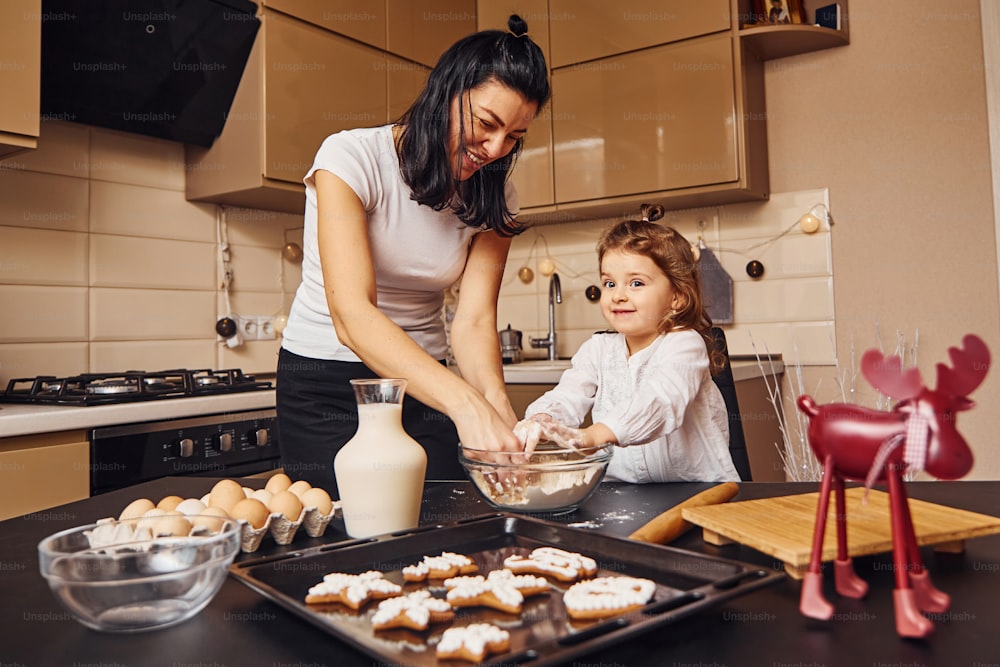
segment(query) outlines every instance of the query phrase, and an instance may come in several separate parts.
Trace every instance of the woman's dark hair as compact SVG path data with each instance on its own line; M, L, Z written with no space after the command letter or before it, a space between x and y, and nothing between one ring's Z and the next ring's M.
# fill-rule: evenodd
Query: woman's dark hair
M448 150L451 103L467 91L490 81L494 81L519 93L540 110L550 97L550 86L543 52L527 35L527 24L516 14L508 19L509 32L490 30L478 32L461 39L444 52L431 72L426 86L412 105L395 123L405 126L398 147L403 179L412 191L411 198L438 211L450 207L465 224L476 227L485 226L505 236L513 236L523 231L506 204L505 185L511 169L522 147L523 139L519 139L509 154L479 169L466 181L458 181L454 175L455 165L451 164ZM464 114L460 114L460 158L464 148Z
M711 332L712 320L703 306L700 273L698 263L695 259L690 243L674 229L655 222L664 216L664 206L643 204L641 211L642 220L626 220L618 223L604 231L597 245L599 264L608 251L617 250L647 256L659 267L670 282L678 296L679 307L665 314L658 327L660 333L668 333L673 330L691 329L697 331L704 339L709 357L711 374L715 374L724 367L725 357Z

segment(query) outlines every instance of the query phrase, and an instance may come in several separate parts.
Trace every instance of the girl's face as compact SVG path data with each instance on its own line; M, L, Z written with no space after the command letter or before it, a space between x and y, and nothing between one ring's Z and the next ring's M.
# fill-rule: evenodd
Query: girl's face
M537 111L537 104L526 100L521 94L493 80L489 80L457 97L451 103L450 120L449 155L452 165L456 165L456 180L466 180L482 167L509 154L519 138L523 138Z
M601 262L601 272L602 290L600 300L602 315L615 330L625 335L630 354L634 354L652 343L660 333L658 327L664 316L679 303L678 294L671 282L659 267L647 256L616 249L606 252Z

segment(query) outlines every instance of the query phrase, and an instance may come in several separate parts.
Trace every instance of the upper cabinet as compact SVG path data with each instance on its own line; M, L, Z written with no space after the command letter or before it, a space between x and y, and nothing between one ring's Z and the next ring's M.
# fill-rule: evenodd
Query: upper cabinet
M260 13L261 27L223 131L210 149L187 146L186 196L190 200L300 213L305 209L303 180L323 139L341 130L382 125L402 115L423 88L430 69L423 61L433 62L457 37L475 31L474 0L456 0L427 3L392 2L378 3L314 0L264 0ZM402 54L388 50L393 42ZM433 38L420 40L421 34L432 34Z
M41 14L41 0L5 0L0 5L0 92L0 158L26 150L36 148L40 129Z
M553 87L559 92L553 103L554 122L556 199L560 204L649 192L670 191L738 182L745 159L741 161L732 41L727 33L602 59L592 67L583 66L557 69L553 75Z
M261 0L259 4L311 23L326 30L343 35L380 49L386 49L386 3L367 0Z
M448 45L477 29L507 30L508 15L516 12L528 23L529 35L542 49L550 68L553 95L531 126L512 176L520 194L522 220L544 223L622 214L647 201L674 209L764 199L768 196L766 113L763 70L766 59L847 44L847 1L841 0L842 29L814 27L816 7L831 4L822 0L805 0L798 24L761 24L757 0L509 0L503 3L487 0L393 0L371 3L360 0L261 0L262 26L223 132L210 149L188 147L188 199L295 212L304 210L303 178L325 136L344 129L378 125L400 117L423 87L431 68Z
M422 0L418 1L396 0L387 0L388 11L386 50L393 54L433 68L442 53L455 42L477 30L476 0Z
M615 55L712 33L731 30L730 0L615 0L549 0L549 14L552 57L550 67L556 68Z

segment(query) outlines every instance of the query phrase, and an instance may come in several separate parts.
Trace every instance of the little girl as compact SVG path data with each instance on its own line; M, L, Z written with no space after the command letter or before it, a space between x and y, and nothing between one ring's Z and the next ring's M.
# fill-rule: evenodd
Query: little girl
M722 354L716 350L710 333L711 321L702 305L699 273L689 244L676 230L653 223L664 215L662 206L644 207L642 221L626 220L605 231L597 245L602 287L600 302L602 315L615 331L595 334L580 347L558 385L528 406L524 419L514 428L529 453L542 437L581 449L611 442L618 446L607 471L607 479L638 483L682 481L740 481L728 449L728 418L724 401L711 376L725 363ZM592 409L592 426L577 428Z

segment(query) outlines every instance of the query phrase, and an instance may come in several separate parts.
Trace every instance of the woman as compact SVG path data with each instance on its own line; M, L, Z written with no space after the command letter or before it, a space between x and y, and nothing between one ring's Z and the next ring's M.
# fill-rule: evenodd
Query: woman
M349 379L369 377L408 378L403 427L428 450L427 479L463 478L456 451L459 440L487 449L517 451L522 445L511 429L517 420L507 398L502 375L495 308L511 237L523 230L516 222L517 197L507 178L531 122L551 95L543 53L526 35L527 25L516 15L509 19L510 32L482 30L459 41L442 55L417 100L396 124L341 132L326 138L306 179L303 279L292 306L279 357L277 384L278 427L283 466L292 477L305 479L338 495L331 464L337 452L356 431L357 409ZM462 377L444 366L447 343L441 314L444 290L461 278L461 294L451 330L451 347Z

